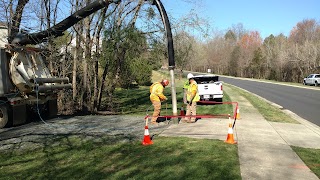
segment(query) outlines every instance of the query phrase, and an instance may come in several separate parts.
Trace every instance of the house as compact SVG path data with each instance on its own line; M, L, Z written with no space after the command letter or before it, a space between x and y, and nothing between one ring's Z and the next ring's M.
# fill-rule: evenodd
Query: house
M4 45L8 43L7 39L8 37L8 31L7 24L3 22L0 22L0 48L4 48L6 46Z

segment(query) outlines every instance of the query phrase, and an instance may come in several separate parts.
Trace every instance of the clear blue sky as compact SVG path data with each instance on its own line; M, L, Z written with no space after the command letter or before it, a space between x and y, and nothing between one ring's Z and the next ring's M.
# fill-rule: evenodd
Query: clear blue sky
M198 3L185 3L189 0L162 0L163 3L168 13L177 18L186 14L193 8L202 18L208 19L211 27L220 30L225 30L235 24L242 23L245 29L250 30L256 30L260 32L263 39L271 34L276 35L282 33L287 36L288 36L292 28L299 22L305 19L316 19L316 21L320 22L320 0L204 0L192 1Z

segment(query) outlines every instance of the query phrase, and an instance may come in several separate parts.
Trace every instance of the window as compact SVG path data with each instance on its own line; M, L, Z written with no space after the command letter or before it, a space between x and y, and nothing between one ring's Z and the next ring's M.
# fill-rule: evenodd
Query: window
M197 83L200 84L204 84L213 83L219 80L219 76L199 76L194 78Z

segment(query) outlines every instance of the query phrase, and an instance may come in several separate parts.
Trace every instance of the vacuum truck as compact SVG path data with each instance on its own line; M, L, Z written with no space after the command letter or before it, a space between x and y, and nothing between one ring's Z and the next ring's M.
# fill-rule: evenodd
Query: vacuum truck
M50 118L56 116L58 111L57 104L57 93L63 89L71 89L72 87L68 78L60 78L53 76L47 67L46 64L45 50L32 47L32 46L47 41L48 37L57 37L63 35L63 32L81 20L95 12L109 5L109 0L98 0L77 11L59 23L46 30L40 32L29 34L18 34L7 39L11 39L13 40L0 49L0 128L19 125L26 123L32 114L37 113L46 118Z

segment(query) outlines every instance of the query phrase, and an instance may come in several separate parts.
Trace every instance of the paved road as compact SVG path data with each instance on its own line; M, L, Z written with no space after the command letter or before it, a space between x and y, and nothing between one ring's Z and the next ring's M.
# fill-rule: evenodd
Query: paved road
M220 80L225 82L239 87L256 94L270 101L280 105L284 108L289 110L295 113L301 117L311 122L320 126L320 86L318 91L316 90L296 87L276 84L267 83L248 80L231 78L227 77L220 77Z

